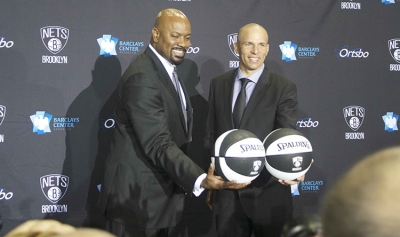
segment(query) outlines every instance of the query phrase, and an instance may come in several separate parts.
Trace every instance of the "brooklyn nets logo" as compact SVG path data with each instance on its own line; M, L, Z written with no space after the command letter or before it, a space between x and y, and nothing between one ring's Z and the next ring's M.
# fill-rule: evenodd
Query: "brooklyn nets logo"
M49 201L53 203L57 203L65 194L68 188L69 182L69 177L64 175L56 174L51 174L40 177L40 184L42 191L44 195Z
M228 35L228 44L231 51L237 58L239 58L239 54L235 52L234 45L237 41L237 37L238 35L237 33L233 33L233 34Z
M2 105L0 105L0 125L1 125L5 117L6 109L6 107Z
M392 39L388 41L388 45L389 51L393 59L398 63L400 63L400 38L395 38L397 39Z
M365 115L365 110L363 107L359 106L348 106L343 109L344 118L347 124L353 131L357 131L361 126L363 122Z
M56 54L60 52L65 46L68 40L69 34L69 29L63 27L57 26L49 26L45 27L42 27L40 30L41 38L44 45L51 53Z

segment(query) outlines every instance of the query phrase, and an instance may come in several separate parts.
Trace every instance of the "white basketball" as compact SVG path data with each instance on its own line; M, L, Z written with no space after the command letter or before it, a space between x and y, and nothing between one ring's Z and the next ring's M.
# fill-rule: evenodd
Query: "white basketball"
M266 159L265 166L268 171L275 177L282 180L293 180L305 174L310 168L312 161L312 147L310 141L301 133L295 129L285 128L281 128L271 132L264 140L263 142L265 150Z
M264 167L265 159L265 150L261 140L258 139L257 136L250 132L245 130L234 129L223 133L216 141L214 148L214 157L212 157L212 162L214 165L217 175L221 176L225 180L229 181L236 180L237 183L249 182L258 177Z

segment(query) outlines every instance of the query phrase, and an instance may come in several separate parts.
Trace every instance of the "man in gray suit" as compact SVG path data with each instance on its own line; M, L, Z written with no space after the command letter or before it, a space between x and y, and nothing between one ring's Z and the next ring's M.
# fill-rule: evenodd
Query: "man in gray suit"
M209 112L207 124L206 146L211 150L217 138L226 131L233 129L241 129L253 132L262 142L271 131L280 128L295 128L297 120L297 110L298 106L296 85L286 78L271 71L264 65L264 61L269 51L268 36L267 31L260 25L253 23L244 26L239 30L237 43L233 46L239 55L239 68L227 72L213 79L210 86L209 103ZM264 168L259 176L246 188L239 190L217 190L212 192L213 199L211 202L211 191L208 192L208 203L216 215L218 236L250 236L254 232L255 236L279 237L281 229L284 223L292 217L292 201L290 185L304 180L304 176L294 180L277 180Z
M152 33L150 44L142 54L127 68L120 81L117 88L117 103L115 111L116 128L109 155L105 162L105 174L100 196L99 205L107 219L107 229L118 236L168 236L168 227L173 227L180 221L183 209L185 193L189 195L193 193L197 196L205 189L242 188L247 185L221 181L213 175L214 169L211 165L207 174L189 158L184 154L191 138L192 124L192 109L187 92L182 82L176 74L176 66L183 62L185 54L190 45L191 29L190 23L186 16L180 11L175 9L165 9L158 14Z

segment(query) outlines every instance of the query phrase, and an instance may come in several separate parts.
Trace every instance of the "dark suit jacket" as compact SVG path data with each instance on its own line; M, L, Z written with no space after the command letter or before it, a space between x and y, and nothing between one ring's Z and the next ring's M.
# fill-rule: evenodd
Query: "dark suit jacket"
M295 128L297 120L297 92L296 85L289 80L271 71L266 66L251 96L245 109L239 129L247 130L253 133L262 141L273 130L284 127ZM239 195L240 201L246 213L250 218L257 219L285 215L291 215L293 210L290 186L285 186L276 181L265 168L260 175L247 187L238 191ZM209 113L207 123L206 148L212 149L217 138L223 133L234 128L232 114L232 101L234 81L238 68L227 72L213 79L210 86L209 105ZM234 190L214 190L213 195L213 211L217 214L223 211L234 197Z
M184 203L184 192L191 194L196 180L204 171L187 157L184 152L190 139L192 127L192 110L187 92L182 83L186 98L188 114L188 132L185 131L183 114L178 96L171 80L161 62L149 47L127 68L120 81L117 90L117 103L115 111L116 126L110 154L105 163L105 173L98 206L106 213L107 218L128 225L135 226L139 228L163 228L176 225L180 220Z

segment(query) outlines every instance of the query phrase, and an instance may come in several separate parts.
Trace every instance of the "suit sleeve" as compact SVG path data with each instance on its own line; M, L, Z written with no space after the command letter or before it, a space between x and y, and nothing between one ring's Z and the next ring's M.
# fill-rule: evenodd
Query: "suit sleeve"
M280 99L279 98L279 103L277 107L275 120L274 129L283 128L291 128L296 129L297 117L298 102L297 97L297 88L294 83L290 82L283 88Z
M154 81L158 79L150 78L149 74L141 73L137 73L128 78L121 92L121 97L124 107L133 127L133 134L134 138L140 146L136 151L143 153L139 156L144 158L149 162L158 167L162 167L171 179L177 184L184 187L189 194L192 191L196 180L204 171L198 166L188 157L184 153L173 140L168 125L168 119L172 120L179 119L179 116L167 118L166 110L164 106L168 99L163 97L160 91L159 85Z

